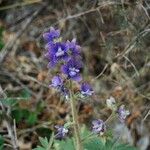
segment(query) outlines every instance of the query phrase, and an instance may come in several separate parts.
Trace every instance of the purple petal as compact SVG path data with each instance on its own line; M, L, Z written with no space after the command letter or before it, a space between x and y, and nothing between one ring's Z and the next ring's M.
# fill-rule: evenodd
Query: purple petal
M71 78L75 81L80 82L82 79L81 75L77 74L79 75L77 75Z
M63 81L61 77L59 76L54 76L52 79L52 83L53 84L49 85L55 88L59 87L63 85Z
M60 35L60 30L56 30L52 27L51 26L50 31L44 33L43 36L44 39L49 42L54 40L54 39L59 37Z
M81 94L85 95L86 96L91 96L94 92L92 88L89 84L85 83L82 83L81 88Z
M68 65L66 64L62 66L61 69L61 70L64 74L68 74Z

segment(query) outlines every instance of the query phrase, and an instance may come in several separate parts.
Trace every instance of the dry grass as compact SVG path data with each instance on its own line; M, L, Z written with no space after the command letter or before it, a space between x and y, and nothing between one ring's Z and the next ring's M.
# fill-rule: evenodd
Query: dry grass
M42 37L42 33L48 30L51 25L61 29L64 39L70 39L75 37L82 47L85 66L83 72L84 78L88 81L92 83L96 92L94 99L84 104L79 104L81 114L79 117L81 122L88 124L88 120L97 117L101 117L105 119L109 116L110 111L105 108L105 101L110 95L114 96L119 104L124 103L130 108L132 114L128 119L126 123L133 136L133 144L138 145L140 138L147 136L150 131L150 118L149 114L150 108L150 84L149 80L150 68L150 45L149 41L150 37L150 4L148 0L51 0L39 1L39 3L30 2L30 4L19 5L20 1L16 0L12 2L11 0L6 1L0 0L0 24L4 27L3 38L5 45L0 51L0 83L4 92L10 96L18 97L18 92L27 87L32 95L29 102L20 102L19 105L22 108L26 108L35 111L40 102L44 106L38 116L37 126L43 122L48 121L56 123L65 123L70 109L65 102L59 101L59 97L55 92L48 88L52 75L51 71L47 69L47 62L44 57L44 43ZM41 134L36 131L33 127L21 123L17 125L18 138L29 137L33 142L33 147L37 141L37 135ZM21 131L29 128L26 135ZM137 129L144 126L144 131ZM52 130L52 125L46 125ZM30 136L30 128L33 132ZM28 1L23 2L28 4Z

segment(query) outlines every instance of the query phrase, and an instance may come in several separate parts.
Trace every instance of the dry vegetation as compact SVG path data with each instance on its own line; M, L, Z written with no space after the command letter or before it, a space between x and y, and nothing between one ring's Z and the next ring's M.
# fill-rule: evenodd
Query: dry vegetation
M144 150L148 149L150 137L150 84L149 80L150 72L150 0L23 0L0 0L0 91L0 98L15 100L16 104L1 107L0 120L1 120L0 133L5 139L6 149L7 150L10 144L10 139L7 135L6 123L14 131L15 126L20 149L25 150L29 150L37 145L38 140L38 136L49 136L53 128L54 124L63 124L68 118L70 111L67 103L59 100L59 97L54 90L48 88L52 75L51 70L47 68L47 61L44 57L44 42L42 38L42 33L48 30L51 25L61 29L62 35L65 39L69 39L76 37L82 47L85 66L83 72L84 78L92 84L96 93L93 99L88 100L85 102L79 102L79 121L88 125L92 118L99 117L105 120L109 117L111 111L105 107L105 100L111 95L115 97L118 103L127 105L131 113L126 122L127 127L122 134L123 139ZM117 122L112 120L111 125L117 130L116 137L121 131L121 125ZM25 114L31 117L25 118ZM16 122L11 118L17 118ZM16 115L21 113L21 117Z

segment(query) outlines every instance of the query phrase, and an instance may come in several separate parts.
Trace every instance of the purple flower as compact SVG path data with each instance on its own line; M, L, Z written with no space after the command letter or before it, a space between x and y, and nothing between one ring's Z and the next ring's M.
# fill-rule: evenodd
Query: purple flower
M70 131L68 129L63 126L60 126L56 125L55 127L57 130L57 134L54 136L58 139L62 139L66 137L66 134Z
M52 27L51 27L49 32L47 32L43 34L43 38L48 42L52 42L56 39L59 38L60 34L60 30L56 30Z
M59 88L63 85L63 81L61 77L59 76L54 76L52 79L52 85L51 83L50 87Z
M70 43L69 39L66 43L68 46L72 56L75 56L80 55L80 50L81 48L78 44L77 46L76 39L73 39Z
M92 126L93 124L92 129L92 131L97 134L103 135L104 131L105 133L106 127L106 126L104 122L102 121L104 120L99 119L97 120L92 121Z
M81 61L80 61L76 59L71 59L64 65L63 65L61 69L64 74L66 74L68 78L76 81L81 81L82 77L81 79L80 72L81 67L82 69L82 65Z
M128 110L126 110L124 105L121 105L118 110L117 113L118 111L119 120L123 123L124 122L126 118L130 113Z
M84 96L91 96L94 92L92 88L89 84L85 83L82 83L81 88L81 94Z
M47 46L48 51L46 55L47 57L50 61L49 65L50 67L54 67L58 62L62 60L67 61L69 59L67 51L68 51L68 46L64 43L57 43L53 44Z
M69 98L69 93L68 89L64 86L62 78L59 76L54 76L52 79L52 81L50 85L49 86L49 87L53 87L57 89L58 91L59 92L64 96L67 101Z

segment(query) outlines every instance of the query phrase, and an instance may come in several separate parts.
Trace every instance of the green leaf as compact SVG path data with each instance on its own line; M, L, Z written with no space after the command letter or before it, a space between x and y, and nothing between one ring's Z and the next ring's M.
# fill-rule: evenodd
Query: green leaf
M37 148L32 149L34 150L47 150L47 149L49 145L48 139L45 137L46 138L39 137L39 138L41 145L42 146L37 146Z
M118 144L120 145L116 145L114 149L115 150L136 150L136 148L127 144Z
M107 140L103 149L105 150L109 149L107 150L111 149L109 150L113 149L114 149L114 145L115 141L113 139L111 140Z
M28 100L31 96L31 93L28 88L26 88L22 90L20 94L21 98L22 96L23 98Z
M48 140L45 136L45 138L40 137L39 139L41 144L41 146L36 146L38 147L32 150L51 150L52 142L53 144L54 133L52 133L50 140L49 142Z
M30 95L29 97L29 92L27 95L27 92L23 91L22 92L20 95L22 95L22 97L9 97L2 99L1 98L1 103L2 101L3 105L8 106L12 106L10 107L16 106L16 103L17 105L19 101L21 101L29 99Z
M42 146L46 148L47 148L49 143L47 138L46 137L44 138L40 137L39 139Z
M30 112L26 109L18 109L20 108L12 110L11 115L12 113L12 117L16 120L16 123L19 123L21 120L26 119L27 119L28 115L29 117Z
M37 114L34 112L30 112L28 118L27 119L27 123L30 125L34 125L37 121L38 117L37 119Z
M37 117L37 113L35 112L30 111L26 109L21 109L17 108L13 110L12 109L11 115L12 113L12 116L16 121L18 123L23 120L25 120L25 122L29 125L33 125L37 122L38 118Z
M18 103L17 102L15 99L11 98L4 98L6 99L1 99L1 103L2 101L3 105L8 106L13 106Z
M39 147L32 149L35 150L44 150L46 149L40 146L37 146Z
M68 138L66 139L61 141L59 140L55 140L54 142L54 146L55 150L75 150L73 140L72 138Z
M81 139L83 139L92 134L91 133L88 129L87 129L85 125L83 125L81 129Z
M84 148L87 150L102 150L103 149L105 145L103 143L100 139L101 138L96 137L98 138L95 138L88 140L84 143Z

